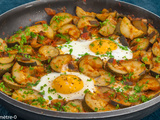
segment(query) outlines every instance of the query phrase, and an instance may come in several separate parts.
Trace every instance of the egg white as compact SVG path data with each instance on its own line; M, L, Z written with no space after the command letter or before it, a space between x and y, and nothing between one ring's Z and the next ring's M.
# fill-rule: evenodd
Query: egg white
M100 57L103 60L107 60L110 58L107 56L97 55L89 49L89 45L94 41L96 40L94 39L92 40L83 40L71 41L68 45L68 43L63 44L58 46L58 48L62 48L60 50L62 54L71 54L75 59L79 58L86 53L89 53L87 54L96 56ZM115 57L113 58L117 60L132 59L133 55L131 50L128 48L127 52L126 50L122 50L118 45L117 48L117 49L112 51L112 55ZM117 42L119 41L119 39L118 37L116 41L115 39L115 41L122 46L124 46L120 44L122 43ZM72 52L69 50L72 49Z
M49 96L50 96L54 99L59 99L61 98L58 98L59 94L62 98L60 99L64 99L65 98L67 100L82 99L83 99L85 95L84 91L87 89L91 91L91 92L95 91L94 82L93 78L91 81L87 81L88 79L92 79L80 73L76 72L67 72L64 74L69 75L73 75L78 76L82 80L84 85L82 89L79 91L74 93L68 94L64 94L56 92L55 94L55 92L49 93L48 92L49 86L51 90L52 89L54 88L51 87L52 81L55 81L53 80L64 73L54 73L56 72L52 73L46 75L42 77L41 77L40 81L38 85L32 88L40 92L43 92L44 90L44 96L43 94L44 99L48 100L50 101L48 97ZM44 86L46 83L46 85L41 91L41 86Z

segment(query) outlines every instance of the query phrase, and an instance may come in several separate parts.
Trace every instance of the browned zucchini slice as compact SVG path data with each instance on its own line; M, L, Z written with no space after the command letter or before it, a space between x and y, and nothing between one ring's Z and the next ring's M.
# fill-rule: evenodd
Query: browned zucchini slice
M147 31L150 43L152 44L156 42L157 38L159 35L159 33L153 26L149 25L148 27L148 31Z
M133 60L124 60L126 61L122 61L121 64L124 68L125 66L125 70L126 69L128 73L132 73L131 80L134 81L138 81L136 80L140 79L141 76L145 74L146 68L146 67L142 65L143 63L139 61Z
M84 56L79 60L79 71L88 76L92 77L96 77L100 76L99 69L101 69L103 65L103 62L99 57L88 55Z
M17 89L19 90L15 90L12 94L12 98L17 100L20 101L27 101L25 102L29 101L40 98L41 97L43 96L41 95L40 95L38 91L31 89Z
M135 38L132 42L131 40L130 47L131 45L131 50L135 51L138 50L147 50L148 49L150 44L149 43L149 39L145 38Z
M85 97L82 103L83 107L85 111L93 112L97 112L106 111L112 110L115 108L111 105L109 105L109 102L111 98L115 98L116 94L114 90L107 87L96 87L99 89L96 89L100 92L95 93L87 92L85 95Z
M126 67L124 67L120 64L115 61L117 60L115 60L111 58L112 59L109 59L105 66L105 69L115 74L120 75L126 75L128 73L125 68Z
M7 72L7 73L4 74L2 79L6 87L7 85L8 88L15 89L24 88L25 86L24 85L20 85L14 82L14 80L11 76L11 74Z
M138 84L141 88L141 91L146 91L151 90L156 91L160 89L160 85L158 81L154 78L145 78L141 80L138 82Z
M147 34L147 23L146 23L141 20L132 20L132 22L133 26L137 28L139 30L141 30L145 33L143 34Z
M160 43L156 42L155 42L152 47L152 51L155 56L160 56Z
M29 72L32 72L32 70L29 70L29 66L27 70L27 68L25 65L24 67L20 65L16 62L13 67L12 70L12 76L15 76L15 79L14 79L17 83L25 85L28 83L34 83L39 79L30 75L32 74Z
M106 20L108 16L112 16L115 17L117 13L116 11L112 12L107 12L100 14L96 14L96 16L99 20L104 21Z
M57 72L61 72L65 70L67 68L63 68L67 66L64 65L68 65L71 60L72 60L72 56L68 54L63 54L65 55L61 55L54 57L50 63L51 68L55 71Z
M158 76L159 74L160 76L160 58L159 57L155 58L154 56L153 61L153 67L150 71L151 75L154 77Z
M97 13L91 12L87 12L83 10L83 9L78 6L76 8L76 15L81 18L81 17L85 16L89 16L95 18L96 14Z
M77 100L72 100L66 103L67 104L63 107L65 112L76 112L76 113L80 112L84 112L84 110L82 104L82 100L76 99Z
M65 34L56 34L54 40L56 43L56 45L60 45L65 43L70 40L70 39L69 35Z
M35 60L33 59L29 59L31 60L25 60L27 61L21 60L17 60L18 64L22 66L37 66L37 64Z
M0 91L1 91L6 94L10 96L12 95L12 89L9 88L5 86L3 81L1 79L0 82Z
M149 69L150 69L152 65L152 61L153 57L152 52L141 51L140 55L141 53L141 61L147 65L145 66Z
M151 99L152 98L156 97L160 95L160 90L156 91L147 91L142 93L146 96L146 97Z
M145 33L141 30L139 30L132 25L130 20L126 17L124 17L121 22L120 29L120 31L122 34L123 35L127 38L130 38L131 40L138 37L143 35Z
M122 92L118 92L116 96L116 98L111 99L111 104L115 106L117 106L117 105L121 108L127 107L131 106L131 103L127 100L129 99L127 94Z
M118 35L121 35L120 26L122 19L120 17L117 22L117 23L114 33Z
M9 63L10 63L14 60L15 56L16 55L6 55L8 56L0 57L0 63L4 64Z
M4 73L5 75L5 73L10 71L14 63L10 63L6 64L0 64L0 77L4 76L3 75Z
M104 36L108 36L114 33L114 31L116 27L117 22L116 21L113 16L110 16L106 19L107 20L102 23L104 25L100 28L99 33Z
M56 48L50 45L45 45L41 47L40 48L38 51L40 54L46 57L51 57L51 58L59 55L59 50Z
M94 85L99 86L107 86L111 83L111 79L112 80L114 76L109 72L104 70L100 70L100 72L99 70L100 76L95 78L94 77L95 81Z

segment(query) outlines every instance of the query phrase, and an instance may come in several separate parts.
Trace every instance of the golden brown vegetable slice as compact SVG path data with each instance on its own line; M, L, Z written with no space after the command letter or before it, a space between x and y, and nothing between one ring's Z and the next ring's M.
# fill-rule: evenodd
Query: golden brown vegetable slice
M150 42L152 44L156 42L158 35L159 37L159 32L153 27L154 26L148 25L148 31L147 31Z
M83 10L83 9L78 6L76 8L76 15L81 18L81 17L85 16L94 17L95 19L96 13L92 12L87 12Z
M6 55L8 56L0 57L0 63L5 64L10 63L14 60L15 56L16 55Z
M118 92L116 98L111 99L111 104L115 106L119 106L121 108L127 107L131 106L131 104L128 100L128 95L127 94L122 92Z
M34 99L38 99L38 98L43 96L41 95L40 95L38 91L31 89L17 89L19 90L15 90L12 95L12 98L17 100L20 101L27 101L25 102L30 101Z
M154 77L156 77L160 75L160 57L154 57L153 60L153 67L150 71L151 75Z
M82 100L77 99L75 100L70 100L69 103L68 101L64 107L65 112L76 112L76 113L80 112L84 112L84 110L82 104Z
M96 14L96 16L99 20L104 21L106 20L108 16L111 16L115 17L117 12L115 10L114 12L106 13L107 12L100 14Z
M160 43L156 42L155 42L152 47L152 51L155 56L160 56Z
M3 75L4 73L5 75L5 73L10 71L14 63L12 62L13 63L4 64L0 64L0 77L4 76Z
M101 86L107 86L111 83L111 79L112 80L114 76L109 72L104 70L100 70L100 72L99 70L100 76L95 78L94 77L95 81L94 85Z
M7 44L6 43L1 37L0 40L0 50L1 52L5 51L5 48L7 48Z
M67 24L58 29L58 32L64 34L68 34L73 38L78 39L80 35L80 31L79 30L75 25L71 24Z
M99 23L95 18L91 17L82 17L84 18L80 18L80 20L78 22L77 26L78 28L91 27L98 27L99 25Z
M1 91L6 94L8 95L12 95L12 89L9 88L5 86L3 81L1 79L0 82L0 91Z
M145 62L146 67L150 69L152 66L152 61L153 57L152 52L141 51L140 56L141 54L141 60L144 64Z
M91 112L97 112L108 111L113 110L116 108L114 107L113 106L109 104L109 102L111 98L115 98L116 94L115 91L107 87L98 87L98 91L100 92L95 93L87 92L85 95L85 97L82 103L84 110Z
M144 78L138 82L138 84L141 88L141 91L145 91L150 90L156 91L160 89L160 85L158 81L154 78Z
M122 34L123 35L127 38L130 38L131 40L138 37L143 35L145 33L141 30L139 30L132 25L130 20L126 17L124 17L121 22L120 29L120 30Z
M121 64L124 68L125 66L125 68L127 71L127 72L132 74L131 79L132 81L136 81L144 74L145 74L146 67L142 65L143 63L139 61L133 60L124 60L126 61L122 61Z
M3 76L3 79L2 79L6 87L7 86L9 88L14 89L18 89L26 87L23 85L18 84L14 82L13 77L11 77L11 74L7 72L7 74L6 72Z
M99 33L104 36L107 36L113 34L116 27L117 22L116 21L114 18L115 17L110 16L101 24L104 25L100 28Z
M133 26L137 28L139 30L141 30L145 33L143 34L147 34L147 23L142 21L143 20L132 20L132 22Z
M54 57L50 63L51 67L54 71L59 72L65 71L66 67L67 69L66 64L67 66L72 59L72 56L68 54L63 54L65 55L61 55Z
M59 50L56 48L50 45L43 45L45 46L41 46L38 51L40 54L46 57L51 57L51 58L59 55Z
M71 14L67 13L57 13L57 14L53 16L50 22L50 26L54 32L55 31L58 30L60 27L71 22L73 20L73 16Z
M87 56L82 57L79 62L79 71L88 76L92 77L96 77L100 76L99 69L101 69L103 65L103 61L98 57L89 55L85 55Z

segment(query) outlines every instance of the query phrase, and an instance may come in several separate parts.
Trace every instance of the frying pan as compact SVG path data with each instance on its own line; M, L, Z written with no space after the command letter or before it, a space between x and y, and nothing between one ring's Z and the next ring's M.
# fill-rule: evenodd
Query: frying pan
M83 9L88 11L99 12L104 8L110 8L126 15L135 15L135 17L141 17L149 19L153 21L153 26L157 28L158 31L160 31L160 18L154 14L144 9L124 2L109 0L86 0L88 1L84 2L81 0L46 0L44 1L37 1L26 4L11 10L6 13L1 15L0 18L0 36L3 38L8 37L6 36L11 35L16 31L17 31L20 26L25 27L25 26L29 26L36 22L41 20L45 20L49 23L51 17L46 14L44 10L44 8L49 7L56 10L65 6L67 8L66 11L72 14L75 14L75 7L78 6L82 7ZM149 101L138 105L127 108L117 110L113 111L103 112L97 113L93 112L87 113L70 113L55 111L51 111L34 107L21 102L15 100L5 94L1 92L0 93L0 103L2 104L11 111L15 114L22 118L26 119L37 120L42 120L65 119L103 119L118 120L116 119L123 120L140 119L150 114L160 107L160 96L156 97Z

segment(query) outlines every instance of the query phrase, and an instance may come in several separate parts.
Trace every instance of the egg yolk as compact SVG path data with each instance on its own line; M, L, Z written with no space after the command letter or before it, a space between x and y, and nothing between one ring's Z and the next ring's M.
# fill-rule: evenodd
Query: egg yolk
M92 42L89 46L90 50L95 53L98 54L106 54L106 52L109 52L117 49L117 47L116 43L113 42L109 40L101 39L103 40L97 40Z
M82 89L84 85L82 80L78 77L74 75L62 75L53 80L52 84L52 88L53 88L58 92L64 94L68 94L76 92Z

